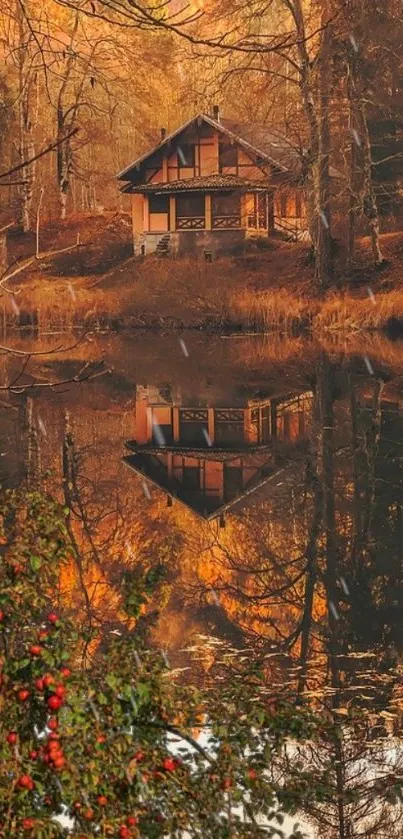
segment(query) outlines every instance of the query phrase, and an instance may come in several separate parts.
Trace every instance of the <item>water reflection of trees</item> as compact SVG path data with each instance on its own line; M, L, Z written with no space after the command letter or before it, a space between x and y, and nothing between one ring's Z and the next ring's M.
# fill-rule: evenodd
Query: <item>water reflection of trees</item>
M31 486L47 468L52 470L45 483L72 509L69 525L76 548L68 573L62 580L60 595L69 600L71 608L107 631L123 631L129 627L122 622L121 600L135 583L130 575L163 565L165 573L157 589L157 599L144 605L144 629L160 646L171 645L178 651L199 631L210 631L261 658L273 688L272 701L280 696L296 697L296 702L313 704L339 723L339 734L283 759L288 775L302 773L306 761L314 764L323 783L323 801L307 811L323 837L392 836L399 815L390 805L403 775L400 734L402 705L401 648L403 493L401 478L403 420L392 385L384 374L362 374L363 364L350 361L338 368L322 353L311 376L316 398L308 450L296 454L295 468L275 493L253 497L253 504L229 518L226 527L196 521L190 512L176 505L168 511L158 493L145 496L141 482L120 466L121 442L131 434L132 404L101 414L86 408L68 413L61 402L46 410L47 437L41 431L38 417L44 417L43 409L26 399L21 406L21 462Z
M300 702L313 702L340 723L339 736L311 750L324 781L324 805L313 808L310 815L325 837L381 836L387 830L392 835L396 815L387 802L395 797L397 780L402 777L401 728L402 691L401 666L401 551L402 537L401 430L403 422L398 405L385 396L385 377L357 375L353 364L337 371L323 354L316 366L316 408L310 449L303 483L286 488L283 499L266 502L232 523L224 533L217 531L212 542L209 574L203 563L196 595L219 598L220 604L241 627L254 650L277 650L276 668L269 659L268 674L276 684L279 668L291 689L296 689Z

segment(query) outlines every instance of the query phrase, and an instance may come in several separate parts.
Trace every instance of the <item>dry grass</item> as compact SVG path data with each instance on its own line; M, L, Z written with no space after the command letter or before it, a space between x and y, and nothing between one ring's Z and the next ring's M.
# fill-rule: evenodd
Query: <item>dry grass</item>
M391 262L387 270L378 274L369 268L359 270L349 290L334 291L321 300L315 293L312 282L312 268L307 261L306 245L274 244L270 250L234 259L229 257L210 264L201 259L164 260L150 257L143 261L128 259L97 279L95 275L67 276L52 276L38 269L32 274L16 278L12 287L16 293L14 299L5 293L2 298L3 323L17 325L34 325L44 330L54 329L67 331L77 326L90 328L207 329L218 331L289 332L295 333L310 329L317 335L340 331L380 330L393 318L403 320L403 234L389 234L384 237L385 252ZM365 258L367 244L364 239L359 248ZM369 284L374 292L374 300L367 294Z
M390 318L403 319L403 289L394 291L376 293L372 299L368 294L362 297L348 293L330 295L323 301L313 317L312 324L314 330L320 333L326 331L340 330L351 331L378 330L386 326Z
M312 316L312 309L316 307L314 301L309 302L307 298L292 294L285 287L277 290L256 293L249 290L235 293L230 297L228 312L228 321L237 325L241 325L245 328L259 332L268 332L272 330L292 331L296 329L300 329L308 325Z

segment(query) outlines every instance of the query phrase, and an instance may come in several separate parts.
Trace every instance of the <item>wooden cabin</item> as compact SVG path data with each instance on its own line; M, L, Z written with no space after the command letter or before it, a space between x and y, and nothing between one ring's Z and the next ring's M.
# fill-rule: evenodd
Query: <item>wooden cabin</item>
M299 238L306 228L305 204L298 151L265 126L237 122L222 118L216 106L212 117L202 112L169 135L162 129L159 143L132 163L116 177L125 183L121 191L132 195L133 240L135 253L142 254L156 253L176 255L204 253L206 257L242 250L247 239L270 236L276 229L291 237Z
M174 498L204 519L222 517L225 512L248 497L259 488L270 482L283 481L279 474L295 468L289 451L307 440L312 407L313 394L309 391L297 394L271 395L232 400L238 404L227 405L221 398L218 404L184 404L184 397L149 387L137 387L136 392L136 439L126 444L130 454L124 458L125 463L145 479L166 493L169 505Z

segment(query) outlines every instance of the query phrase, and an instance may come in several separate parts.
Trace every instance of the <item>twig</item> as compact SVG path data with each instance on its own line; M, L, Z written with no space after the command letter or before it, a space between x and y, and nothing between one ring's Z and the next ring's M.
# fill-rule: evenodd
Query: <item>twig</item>
M26 160L14 167L0 174L0 178L7 177L24 168L47 154L68 140L73 136L80 130L76 127L63 137L55 141L48 146L40 152L32 157Z

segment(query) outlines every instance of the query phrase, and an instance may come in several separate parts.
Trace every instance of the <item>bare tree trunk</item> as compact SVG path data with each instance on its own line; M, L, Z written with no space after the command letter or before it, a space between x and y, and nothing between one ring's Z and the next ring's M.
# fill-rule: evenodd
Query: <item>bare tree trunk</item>
M331 46L332 36L330 27L323 18L322 22L324 27L319 59L319 90L320 102L319 106L320 120L318 169L319 169L318 189L319 197L319 215L316 272L316 278L320 284L327 286L331 283L332 275L331 209L330 166L331 140L330 124L331 76Z
M35 156L35 150L33 136L33 121L34 117L31 111L31 84L37 80L33 72L31 63L30 46L31 36L27 29L21 7L17 3L16 10L18 25L18 44L17 55L18 77L18 104L19 126L19 154L21 163ZM29 232L31 225L30 213L32 201L35 173L35 163L28 166L24 166L21 172L22 183L20 189L20 218L22 226L24 232Z
M356 185L350 182L350 193L352 197L359 190L361 197L359 208L364 214L368 221L370 232L373 261L378 266L383 264L384 258L380 243L380 225L378 208L372 180L372 153L371 142L366 111L365 94L363 82L357 63L357 57L354 50L349 59L348 71L349 75L348 93L350 101L350 108L354 115L354 123L353 128L356 133L355 137L356 145L360 144L360 155L356 147L355 155L360 157L360 184L357 191Z
M319 59L319 98L317 79L313 77L312 61L307 48L304 14L302 0L283 0L294 19L298 40L297 47L298 51L301 93L309 129L308 196L307 204L309 229L315 257L315 274L318 287L324 289L330 285L332 280L331 249L329 167L330 135L328 87L330 71L329 63L330 51L330 34L329 25L324 27Z

